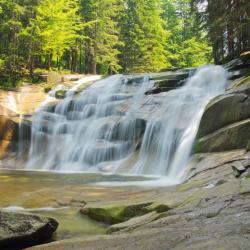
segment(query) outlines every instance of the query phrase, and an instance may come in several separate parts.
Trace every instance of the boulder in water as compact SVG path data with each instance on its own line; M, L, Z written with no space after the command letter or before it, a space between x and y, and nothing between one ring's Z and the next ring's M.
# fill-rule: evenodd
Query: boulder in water
M46 242L50 239L52 235L56 230L58 226L58 222L52 218L48 218L26 213L9 212L0 210L0 249L19 249L25 247L27 247Z

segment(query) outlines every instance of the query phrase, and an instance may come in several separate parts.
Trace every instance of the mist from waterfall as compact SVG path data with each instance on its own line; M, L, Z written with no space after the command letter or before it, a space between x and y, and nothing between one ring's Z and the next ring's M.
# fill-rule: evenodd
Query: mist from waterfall
M44 169L42 170L101 172L166 176L176 181L180 178L189 158L203 112L210 99L224 91L227 81L227 72L220 66L209 65L199 68L193 76L188 79L184 86L160 95L145 96L145 92L154 86L154 82L146 76L138 76L133 82L128 76L117 75L106 78L97 82L77 96L70 95L65 99L57 104L42 107L33 115L32 138L27 169Z

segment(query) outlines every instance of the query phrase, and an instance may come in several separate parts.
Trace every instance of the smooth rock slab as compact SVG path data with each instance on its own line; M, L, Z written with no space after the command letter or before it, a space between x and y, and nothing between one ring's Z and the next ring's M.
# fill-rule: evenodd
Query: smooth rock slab
M20 249L26 247L33 246L37 244L46 242L50 239L52 235L56 230L58 226L58 222L54 219L26 213L12 212L0 210L0 249Z
M230 94L228 95L223 95L214 99L208 106L205 111L203 115L198 134L198 138L200 138L214 132L219 129L223 127L242 120L250 118L250 98L245 94Z
M246 120L241 121L228 126L224 127L221 129L198 140L194 148L194 152L196 153L209 152L219 152L233 150L238 149L247 148L249 142L250 128L250 119L246 119Z

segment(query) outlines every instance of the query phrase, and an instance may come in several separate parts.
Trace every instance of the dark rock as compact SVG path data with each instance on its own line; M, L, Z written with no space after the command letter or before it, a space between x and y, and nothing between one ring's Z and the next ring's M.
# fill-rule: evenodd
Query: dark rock
M179 84L181 80L175 79L166 79L164 80L160 80L155 82L155 85L160 88L176 88Z
M248 66L242 59L238 58L233 60L232 60L225 64L224 63L224 67L228 70L232 72L240 69L245 68Z
M158 94L163 92L167 92L175 89L175 87L156 87L152 89L145 92L145 95L149 95Z
M246 148L247 151L250 151L250 139Z
M51 239L52 234L57 230L58 224L54 219L26 213L0 211L0 249L18 249L27 247L46 242Z
M125 84L130 85L135 84L139 84L143 83L143 82L145 78L144 76L133 76L131 78L130 76L127 80L127 81L124 82Z
M177 88L183 85L185 81L188 77L190 73L190 70L186 69L188 70L180 70L173 73L174 72L164 72L157 74L152 75L150 78L151 81L152 79L155 83L154 84L154 88L149 90L145 93L146 95L157 94L162 92L166 92Z

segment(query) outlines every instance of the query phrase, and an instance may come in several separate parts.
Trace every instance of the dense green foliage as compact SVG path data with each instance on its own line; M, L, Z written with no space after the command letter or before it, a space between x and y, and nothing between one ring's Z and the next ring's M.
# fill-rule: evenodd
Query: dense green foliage
M207 30L208 36L213 48L213 56L216 63L221 63L226 62L238 56L243 52L250 49L250 0L232 0L228 1L222 0L192 0L192 4L196 11L195 11L197 18L197 26L203 27Z
M160 1L156 0L125 0L125 8L121 15L120 20L121 32L120 36L125 45L121 49L120 62L124 71L126 72L157 71L167 66L170 66L166 57L165 45L168 37L168 32L163 28L164 22L161 16Z
M216 23L211 24L210 28L206 25L211 18L207 13L210 9L203 12L196 6L202 0L10 0L0 0L0 83L14 83L23 76L28 76L34 79L34 69L38 68L47 69L64 69L76 72L110 74L118 72L130 72L159 71L166 68L191 67L210 62L212 61L212 48L209 44L209 40L214 46L214 53L218 55L215 39L219 35L214 30ZM214 7L218 13L223 12L221 8ZM223 28L225 24L223 19Z
M173 65L176 67L188 67L201 65L206 63L212 60L211 55L211 48L208 44L207 39L203 30L198 27L196 23L196 16L191 4L189 0L169 0L164 2L162 15L165 22L166 30L170 30L170 37L166 46L168 52L168 59L171 65Z

